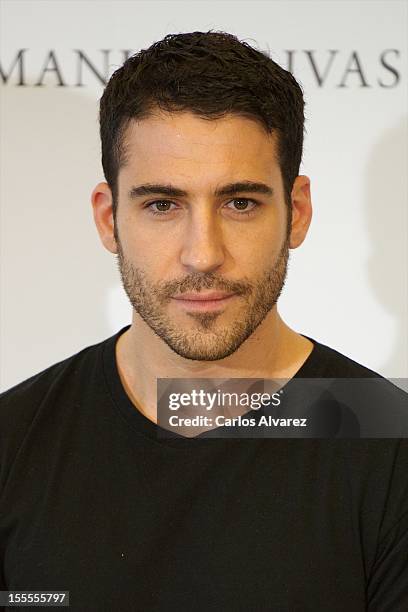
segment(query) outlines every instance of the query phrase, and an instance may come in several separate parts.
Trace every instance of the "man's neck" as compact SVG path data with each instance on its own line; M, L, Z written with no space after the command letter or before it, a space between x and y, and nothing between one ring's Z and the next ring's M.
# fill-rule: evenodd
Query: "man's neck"
M145 324L136 313L130 328L120 336L116 345L116 361L121 381L127 394L137 409L153 422L157 422L157 407L156 384L157 378L215 378L219 379L238 378L292 378L310 355L313 345L310 341L291 329L282 321L275 307L247 340L231 355L218 361L194 361L179 356Z

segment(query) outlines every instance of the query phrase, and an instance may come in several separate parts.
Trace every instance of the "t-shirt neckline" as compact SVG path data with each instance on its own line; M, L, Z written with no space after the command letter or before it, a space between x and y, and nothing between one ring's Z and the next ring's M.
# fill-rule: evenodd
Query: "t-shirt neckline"
M143 415L133 403L126 392L119 375L116 357L116 344L120 336L130 328L130 324L121 329L103 343L103 351L102 356L105 379L110 395L115 406L130 425L140 434L167 446L180 447L184 444L190 446L192 442L203 444L214 443L215 440L222 440L226 442L234 440L239 442L240 438L202 438L198 437L192 438L187 438L183 436L166 437L166 431L158 425ZM303 336L313 343L312 351L292 378L288 381L287 386L294 379L312 377L316 376L320 346L318 342L307 336Z

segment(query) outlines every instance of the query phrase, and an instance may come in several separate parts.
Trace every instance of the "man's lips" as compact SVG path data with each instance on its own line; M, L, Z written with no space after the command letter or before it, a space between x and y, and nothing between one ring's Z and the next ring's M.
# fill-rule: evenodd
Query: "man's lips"
M234 295L233 293L221 292L210 292L208 293L186 293L178 295L173 298L179 300L198 301L207 301L220 300Z
M174 302L181 307L191 311L205 311L220 310L230 302L237 295L234 293L219 292L197 293L186 293L173 297Z

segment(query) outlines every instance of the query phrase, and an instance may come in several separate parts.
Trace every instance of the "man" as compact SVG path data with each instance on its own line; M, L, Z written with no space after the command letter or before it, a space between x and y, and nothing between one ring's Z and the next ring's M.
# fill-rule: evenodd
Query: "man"
M166 437L157 421L157 379L287 379L288 386L302 379L371 379L379 376L329 348L290 329L280 317L276 305L285 280L289 251L303 243L311 220L310 180L298 175L303 143L303 94L294 77L263 54L226 33L196 32L169 36L127 60L111 78L101 99L100 114L103 165L106 181L97 184L91 196L95 221L104 246L117 256L123 284L133 308L133 322L108 339L55 365L4 393L0 415L0 540L2 590L66 590L73 610L166 610L388 611L408 610L408 447L402 438L377 440L327 439L341 436L341 428L308 440L231 437L222 435L223 428L208 428L202 435ZM388 381L380 396L389 407L400 394Z

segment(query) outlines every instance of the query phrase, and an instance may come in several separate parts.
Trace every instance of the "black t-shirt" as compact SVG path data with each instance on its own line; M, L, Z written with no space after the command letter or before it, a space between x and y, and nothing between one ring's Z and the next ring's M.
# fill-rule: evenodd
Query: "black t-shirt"
M406 612L408 608L408 441L404 439L335 439L159 438L158 426L143 416L130 401L120 381L115 361L115 342L126 327L113 337L86 349L19 384L1 395L0 422L0 590L70 591L70 610L81 612L186 611L364 612ZM313 339L314 349L295 377L372 377L376 374Z

